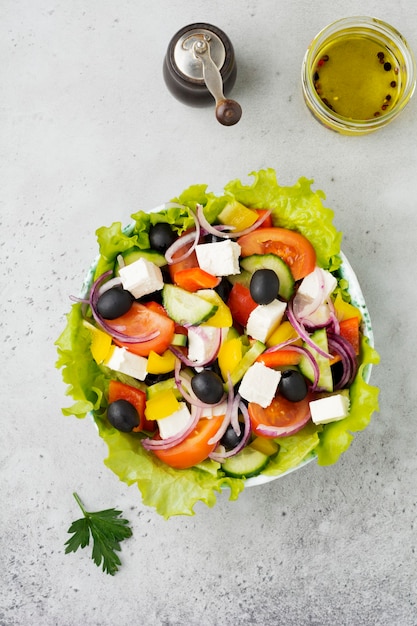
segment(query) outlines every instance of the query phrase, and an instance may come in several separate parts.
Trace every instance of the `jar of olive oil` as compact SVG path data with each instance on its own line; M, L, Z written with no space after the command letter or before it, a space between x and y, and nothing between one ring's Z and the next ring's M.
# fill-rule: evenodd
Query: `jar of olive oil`
M304 57L302 69L302 84L305 101L312 114L327 128L346 135L359 135L371 132L385 126L401 112L413 94L416 82L416 66L414 56L407 43L400 33L388 24L378 19L370 17L349 17L337 21L324 28L312 41Z

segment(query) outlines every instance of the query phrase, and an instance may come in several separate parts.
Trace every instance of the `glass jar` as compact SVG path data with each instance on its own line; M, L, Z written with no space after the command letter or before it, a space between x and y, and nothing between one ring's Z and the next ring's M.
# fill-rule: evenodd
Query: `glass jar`
M387 125L403 110L413 94L416 83L416 66L414 56L403 36L390 25L376 18L363 16L343 18L327 26L314 38L306 52L302 66L302 84L304 99L310 111L317 120L330 129L345 135L360 135L372 132Z

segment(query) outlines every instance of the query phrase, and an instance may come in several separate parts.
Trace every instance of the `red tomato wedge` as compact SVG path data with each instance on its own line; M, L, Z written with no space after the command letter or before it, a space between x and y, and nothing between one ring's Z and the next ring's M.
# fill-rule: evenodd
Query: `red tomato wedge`
M216 287L220 283L221 279L220 278L209 273L199 267L191 267L175 272L174 279L175 284L190 292L194 292L200 289L208 289Z
M204 418L200 419L195 429L185 440L173 447L165 450L153 450L153 453L162 461L173 468L180 469L187 469L205 460L218 444L208 444L208 442L218 431L223 421L224 416L215 416L210 419Z
M243 326L246 326L250 314L257 305L250 295L250 290L246 287L239 283L235 283L230 292L227 303L232 315L234 321Z
M127 349L132 352L141 356L148 356L151 350L161 355L169 346L173 338L175 327L174 321L169 318L162 306L154 302L142 304L134 301L130 310L122 316L113 320L106 320L106 322L111 328L130 336L142 336L159 330L159 333L155 338L139 343L131 343L114 340L116 344Z
M118 400L125 400L133 405L136 409L138 413L140 421L139 425L133 429L133 432L140 432L144 430L152 433L156 428L156 422L146 420L145 416L146 394L144 391L115 380L111 380L109 384L109 404Z
M284 260L290 268L295 280L299 280L314 270L316 263L316 254L314 248L307 238L297 232L288 229L276 227L270 228L260 228L237 239L237 241L241 248L241 256L245 257L254 254L266 254L271 253L275 254Z
M268 228L273 227L272 217L271 213L262 223L259 227L260 228ZM259 219L265 215L268 211L268 209L251 209L254 210L258 215L258 219Z
M258 404L249 402L248 409L252 428L255 435L271 438L288 436L297 432L310 420L310 412L309 403L313 398L312 394L308 394L305 399L298 402L292 402L278 394L267 408L263 408ZM262 426L268 427L263 431ZM271 429L269 433L267 429Z

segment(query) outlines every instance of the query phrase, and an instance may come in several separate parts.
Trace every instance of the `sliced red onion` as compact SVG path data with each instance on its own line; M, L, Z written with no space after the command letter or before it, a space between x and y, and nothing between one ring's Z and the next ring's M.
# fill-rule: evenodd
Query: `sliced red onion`
M238 402L235 401L237 397L239 401L238 394L235 399L234 396L233 386L229 386L227 408L224 419L219 429L212 438L208 442L210 445L219 442L225 433L228 427L232 422L232 420L235 425L238 420ZM237 435L241 434L240 433L240 426L237 433L234 425L233 427Z
M248 410L244 403L240 398L239 402L238 407L243 417L244 423L244 434L242 440L238 443L236 447L226 452L216 453L216 451L212 452L208 457L215 461L221 463L227 458L231 457L235 455L243 449L247 444L249 440L251 433L251 427L249 415Z
M172 448L182 442L187 436L191 434L196 427L201 416L201 409L197 407L191 408L191 419L187 426L174 436L164 439L156 439L146 438L141 441L144 448L151 451L154 450L163 450Z
M309 405L307 405L305 414L298 418L297 422L287 425L281 427L268 425L260 424L255 428L255 433L262 436L270 437L275 438L289 436L294 434L301 430L308 422L310 420L311 416Z
M116 339L124 343L130 343L135 344L144 342L155 338L160 334L159 330L139 336L127 335L112 328L99 313L97 309L97 304L99 297L99 291L101 287L108 277L109 278L112 274L112 270L109 270L96 279L92 286L90 291L89 302L93 317L98 325L107 333Z
M302 323L298 321L293 309L293 301L289 301L287 308L287 315L288 319L295 330L298 334L301 339L308 345L314 349L317 353L326 358L331 359L332 355L326 352L319 347L311 338L309 334Z
M231 226L227 227L233 232L226 232L224 229L224 225L220 226L214 226L208 222L204 214L203 206L199 204L197 206L197 216L201 226L203 228L209 233L222 238L237 238L247 234L255 230L268 218L272 211L267 211L249 227L243 230L239 231L234 230L235 227Z
M342 360L343 372L341 379L335 386L335 390L344 388L350 386L355 378L358 370L358 365L354 348L344 337L332 333L328 333L329 348L340 356Z
M102 285L100 287L97 293L98 297L99 297L107 291L114 287L118 287L123 284L120 278L121 277L113 277L106 282Z
M195 230L188 233L180 237L166 250L165 255L166 260L168 264L180 262L184 260L189 257L194 250L199 240L200 236L200 225L198 220L194 212L190 208L190 213L195 223ZM189 243L191 243L191 245L184 254L174 259L173 256L176 252Z

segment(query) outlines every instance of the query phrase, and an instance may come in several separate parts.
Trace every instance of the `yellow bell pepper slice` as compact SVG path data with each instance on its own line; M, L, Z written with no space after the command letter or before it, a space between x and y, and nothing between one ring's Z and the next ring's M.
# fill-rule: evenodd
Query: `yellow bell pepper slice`
M154 395L154 396L147 400L145 408L145 417L149 420L159 420L169 416L179 409L179 403L172 389L166 389Z
M218 355L218 362L222 376L224 381L227 382L228 378L228 374L232 373L241 361L243 354L243 346L240 337L234 337L224 342L221 346Z
M350 319L356 317L361 321L362 317L361 313L358 308L353 305L349 303L344 301L339 292L335 299L334 303L335 313L338 321L342 321L346 319Z
M266 342L267 347L271 347L275 345L278 345L290 339L295 339L299 336L292 326L289 321L284 321L278 326L268 338ZM302 341L300 340L295 340L292 345L301 345Z
M234 226L237 232L243 230L253 225L259 217L256 211L249 209L237 201L232 201L225 206L218 216L218 219L222 224Z
M197 292L198 296L217 307L217 309L213 316L201 324L203 326L205 325L220 328L226 328L232 326L233 320L231 312L229 308L221 298L217 292L212 289L202 289Z
M112 337L104 331L97 328L85 320L83 324L89 331L91 335L91 343L90 348L93 358L97 364L101 364L110 357L113 348L112 345Z
M151 374L161 374L168 373L174 370L175 366L175 356L172 351L168 349L161 355L160 355L153 351L150 351L147 362L147 372Z

